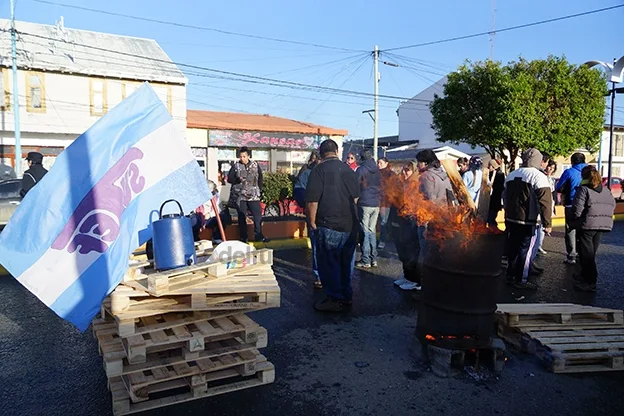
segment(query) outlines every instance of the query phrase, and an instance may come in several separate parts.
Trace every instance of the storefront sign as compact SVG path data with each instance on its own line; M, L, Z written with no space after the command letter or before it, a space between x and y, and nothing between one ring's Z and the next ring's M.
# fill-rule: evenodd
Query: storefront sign
M215 130L209 130L209 145L212 147L239 147L246 146L250 148L272 148L292 150L312 150L318 148L319 142L315 135L311 135L282 133L275 133L251 131ZM321 140L327 138L324 136Z

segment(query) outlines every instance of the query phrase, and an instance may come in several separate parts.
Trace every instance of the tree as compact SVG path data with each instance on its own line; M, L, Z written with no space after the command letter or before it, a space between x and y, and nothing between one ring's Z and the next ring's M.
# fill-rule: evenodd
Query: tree
M455 72L449 74L443 97L436 95L430 106L433 117L433 126L438 136L438 142L467 143L474 147L481 146L493 157L502 157L508 166L523 149L534 147L553 156L570 154L577 148L595 149L599 141L604 122L605 103L604 97L607 93L606 80L598 70L570 64L563 58L550 56L545 60L529 61L522 59L504 66L497 62L489 61L464 64Z

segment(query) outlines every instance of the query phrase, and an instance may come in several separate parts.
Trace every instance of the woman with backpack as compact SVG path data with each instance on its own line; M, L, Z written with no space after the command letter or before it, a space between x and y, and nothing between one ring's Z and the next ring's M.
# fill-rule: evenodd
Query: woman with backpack
M296 202L301 208L305 209L306 205L305 200L305 194L310 174L312 170L321 160L320 154L317 150L311 151L311 153L307 163L300 170L296 177L293 189L293 196ZM312 267L315 278L314 288L322 289L322 285L319 276L316 255L316 232L312 228L308 220L308 216L306 211L306 221L308 233L311 242L312 254Z

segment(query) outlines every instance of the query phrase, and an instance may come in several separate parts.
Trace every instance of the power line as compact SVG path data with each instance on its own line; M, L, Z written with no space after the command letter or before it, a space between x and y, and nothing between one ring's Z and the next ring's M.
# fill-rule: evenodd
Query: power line
M276 42L290 44L343 51L346 52L364 52L358 50L333 46L297 41L269 37L236 32L213 28L186 24L182 23L149 18L96 9L44 0L30 0L37 3L52 5L111 16L125 18L139 21L143 21L184 28L219 33L229 35Z
M593 14L616 9L619 8L624 7L624 4L617 5L588 11L549 19L523 24L500 29L482 32L433 41L410 45L386 49L381 52L384 52L407 49L444 43L468 39L472 38L515 30L560 21Z
M194 75L205 77L243 82L271 85L284 88L330 92L340 95L345 95L365 97L373 97L375 94L360 91L346 90L328 87L288 81L227 71L219 70L211 68L176 62L169 60L160 59L123 52L100 47L72 42L71 44L77 46L130 57L142 59L149 61L162 63L167 65L183 67L207 72L213 74L199 73ZM16 31L19 35L38 38L42 39L58 41L58 39L26 32ZM403 97L379 94L379 98L399 100L407 100L411 98L407 97Z

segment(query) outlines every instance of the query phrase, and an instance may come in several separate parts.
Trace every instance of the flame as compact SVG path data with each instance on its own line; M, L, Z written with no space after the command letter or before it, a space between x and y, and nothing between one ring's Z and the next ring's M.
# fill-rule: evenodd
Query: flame
M433 239L442 247L446 239L452 239L460 238L460 246L466 249L477 234L492 233L503 233L497 227L488 227L484 220L477 217L474 208L474 204L465 202L465 189L453 182L453 188L460 205L450 206L446 201L442 202L431 201L425 198L421 191L420 184L420 177L419 173L414 173L410 178L404 179L398 175L394 177L384 178L382 185L384 203L397 207L399 215L403 217L414 217L418 224L431 224L436 226L427 228L428 239Z
M429 334L428 333L425 337L426 340L431 341L435 341L436 339L435 337Z

